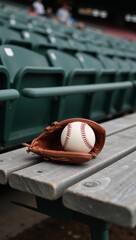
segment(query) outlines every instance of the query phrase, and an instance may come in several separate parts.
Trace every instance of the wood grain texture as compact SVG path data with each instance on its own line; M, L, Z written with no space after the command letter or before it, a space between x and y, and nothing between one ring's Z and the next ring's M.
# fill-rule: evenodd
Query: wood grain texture
M108 221L124 226L132 227L136 226L136 152L133 153L125 157L113 164L80 182L66 190L63 198L63 202L65 206L69 208L85 214L99 218Z
M28 167L29 166L35 164L40 161L40 158L37 156L31 153L29 154L26 153L26 148L20 148L20 149L8 152L1 154L0 155L0 184L7 184L9 175L13 172L22 168Z
M136 113L132 113L134 114L129 114L119 118L117 118L113 120L108 121L101 124L101 125L104 129L105 127L106 133L107 136L112 135L123 130L127 129L131 127L136 126Z
M29 153L29 154L26 153L26 149L22 148L24 149L20 149L6 153L0 155L0 183L3 184L7 184L8 180L8 176L13 172L19 169L21 169L34 164L38 161L39 162L40 162L39 158L34 155ZM107 136L116 133L132 126L135 125L136 114L130 114L124 117L109 121L106 122L101 125L106 129Z
M101 153L94 159L84 164L76 166L70 165L58 164L51 162L43 162L26 168L21 170L17 171L10 175L9 182L10 186L19 190L31 193L38 196L49 199L54 200L62 196L64 190L70 186L87 177L93 174L103 168L113 163L132 152L136 149L136 141L135 136L136 130L136 126L133 127L117 133L117 134L107 137L105 146Z

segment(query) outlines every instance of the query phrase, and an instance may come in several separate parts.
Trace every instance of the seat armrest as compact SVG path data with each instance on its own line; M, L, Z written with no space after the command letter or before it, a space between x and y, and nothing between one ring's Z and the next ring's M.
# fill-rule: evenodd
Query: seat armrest
M52 87L44 88L24 88L22 91L22 95L29 98L42 98L52 96L60 96L76 94L81 93L99 92L120 89L132 88L133 86L133 82L129 81L125 81L127 82L106 83L98 84L91 84L71 86Z
M19 96L20 96L18 91L14 89L3 89L1 90L0 91L0 102L11 100L9 101L14 100L15 100L19 98Z

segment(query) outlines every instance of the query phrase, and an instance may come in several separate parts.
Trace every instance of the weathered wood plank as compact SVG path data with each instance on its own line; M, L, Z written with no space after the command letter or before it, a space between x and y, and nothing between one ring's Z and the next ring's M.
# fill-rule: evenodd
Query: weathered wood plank
M132 113L134 114L129 114L119 118L117 118L113 120L108 121L101 124L102 127L105 128L106 132L107 137L108 136L116 133L123 130L131 127L136 126L136 113Z
M97 158L86 163L78 166L74 166L61 164L57 164L49 162L43 162L36 165L17 171L10 175L9 182L10 186L17 189L34 194L41 197L53 200L58 198L62 195L64 190L70 186L94 173L127 155L135 150L136 150L136 139L135 141L136 126L123 131L122 131L114 135L107 137L105 146L103 150L97 157Z
M87 178L66 190L63 198L63 202L65 206L76 211L108 221L124 226L128 226L132 227L136 226L136 152L133 153L111 165L106 168Z
M7 184L10 173L20 169L23 168L27 167L31 165L35 164L40 161L40 158L34 154L32 153L29 154L29 156L26 152L26 148L22 148L15 150L1 154L0 155L0 184Z
M8 177L10 174L11 173L19 169L35 164L35 160L37 162L39 158L37 156L37 161L36 158L36 154L33 160L30 154L28 156L26 153L26 149L24 148L22 149L20 151L20 149L6 153L0 155L0 184L6 184L8 181ZM109 121L106 122L101 125L106 129L107 136L123 130L124 129L126 129L135 125L136 114L130 114L124 117ZM30 159L31 157L31 161Z

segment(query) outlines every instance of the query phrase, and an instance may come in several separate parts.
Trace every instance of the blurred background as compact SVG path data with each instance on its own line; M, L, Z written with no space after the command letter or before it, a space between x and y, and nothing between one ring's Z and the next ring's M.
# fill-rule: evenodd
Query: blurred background
M32 212L28 210L20 208L11 204L10 200L22 199L31 205L35 206L35 201L34 197L28 194L21 194L20 192L12 190L6 186L2 187L1 185L0 190L0 210L1 214L0 223L0 240L5 240L9 239L13 240L19 240L23 239L28 240L30 239L35 240L39 238L41 239L50 239L54 240L53 235L52 227L55 229L54 232L58 240L71 239L79 239L84 237L84 240L89 239L88 228L79 225L75 225L72 223L69 227L62 223L56 222L53 220L47 222L46 220L47 216ZM108 34L130 40L136 41L136 0L72 0L66 0L69 6L72 13L72 17L78 21L83 23L88 26L96 27L101 30ZM111 230L111 240L117 238L117 234L120 238L116 240L132 240L136 239L136 229L131 230L120 228L115 226ZM16 7L21 12L22 8L23 9L29 10L33 2L32 0L0 0L1 6L7 4L10 6ZM43 3L46 9L51 7L55 16L56 13L61 4L61 0L43 0ZM82 230L82 235L79 234L79 229ZM57 231L62 233L61 235L57 235ZM32 229L29 231L24 233L27 229ZM46 225L47 223L48 233L46 227ZM36 236L36 232L40 234ZM56 229L53 227L56 225ZM67 232L63 231L66 229Z
M110 25L114 27L120 27L122 28L131 30L136 31L136 1L134 0L124 0L126 1L118 0L67 0L67 3L71 6L73 14L74 17L77 18L97 24L108 26ZM51 6L55 12L60 5L62 1L60 0L43 0L45 7ZM21 4L29 7L33 1L34 0L21 0L17 1L13 0L1 0L1 2L7 2L17 4Z

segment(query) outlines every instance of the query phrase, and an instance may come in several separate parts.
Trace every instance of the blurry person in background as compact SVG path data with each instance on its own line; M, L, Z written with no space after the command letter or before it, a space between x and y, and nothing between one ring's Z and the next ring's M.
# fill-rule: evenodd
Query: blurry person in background
M34 7L32 6L34 5L30 6L30 8L28 10L28 14L30 14L32 16L38 16L37 12L36 12Z
M48 7L46 11L46 17L51 18L55 17L54 16L53 10L52 7Z
M70 8L70 7L67 2L63 2L60 8L59 7L56 13L56 20L62 23L64 23L70 26L74 26L78 28L83 29L85 28L85 24L83 22L79 22L74 19L73 16L72 12Z
M34 1L32 5L34 9L37 14L37 15L41 16L45 16L46 14L45 7L44 9L44 5L43 2L42 4L43 0L37 0L35 1Z
M69 13L69 17L66 23L67 25L72 26L70 25L75 25L76 24L76 20L74 19L72 15L72 11L70 9Z
M63 2L60 8L59 7L56 13L56 17L59 22L63 23L67 23L69 21L70 17L69 7L67 3L68 2Z

